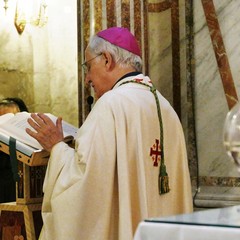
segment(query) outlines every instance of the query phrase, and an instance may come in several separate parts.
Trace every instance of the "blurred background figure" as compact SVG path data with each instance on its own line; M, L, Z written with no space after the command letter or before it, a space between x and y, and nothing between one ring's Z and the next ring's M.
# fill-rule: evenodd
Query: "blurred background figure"
M5 98L0 101L0 115L2 115L6 113L15 113L25 111L29 112L28 111L28 109L26 105L22 99L18 98Z
M12 202L16 201L16 184L14 179L12 170L10 157L9 155L5 153L0 151L0 203L8 202ZM29 112L27 107L23 100L19 98L5 98L0 101L0 116L7 113L15 113L25 111Z

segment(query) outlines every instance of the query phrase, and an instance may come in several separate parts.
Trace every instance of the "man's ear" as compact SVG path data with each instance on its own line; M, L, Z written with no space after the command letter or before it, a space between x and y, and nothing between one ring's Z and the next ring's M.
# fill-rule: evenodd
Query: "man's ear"
M105 68L106 66L107 70L111 70L114 66L115 64L114 60L112 56L109 52L103 52L103 56L105 60Z

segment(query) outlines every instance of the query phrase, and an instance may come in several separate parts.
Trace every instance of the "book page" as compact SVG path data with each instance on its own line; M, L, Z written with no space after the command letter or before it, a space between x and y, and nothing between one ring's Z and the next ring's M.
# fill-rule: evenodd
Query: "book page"
M10 120L13 116L14 118L14 113L7 113L5 114L0 116L0 124L2 124L8 121L9 121L9 118Z
M1 121L2 118L6 119L5 115L9 115L7 114L0 116L0 132L4 133L24 143L37 149L42 149L42 147L38 142L38 141L26 133L25 129L28 128L32 129L32 127L28 124L27 120L30 116L30 113L26 112L20 112L15 114L13 114L11 118L4 122Z
M72 136L75 140L75 136L76 138L78 128L70 124L63 120L62 123L64 137L67 137ZM50 113L45 113L45 115L47 115L54 123L55 125L56 123L57 117L53 115Z
M31 113L25 112L19 112L14 115L6 117L7 114L0 116L0 132L4 133L24 143L37 149L42 149L42 147L38 142L38 141L26 133L26 128L29 128L35 131L29 124L27 121L28 118L30 118ZM63 125L64 137L65 137L72 135L74 139L76 137L77 129L76 127L64 121L63 120ZM57 117L49 113L45 114L55 123L56 123Z

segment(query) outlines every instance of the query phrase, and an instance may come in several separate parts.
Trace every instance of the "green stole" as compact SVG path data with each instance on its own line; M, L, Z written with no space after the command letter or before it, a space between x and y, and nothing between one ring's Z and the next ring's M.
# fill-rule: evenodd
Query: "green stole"
M150 90L153 94L156 102L158 115L159 122L160 128L160 141L161 151L160 155L161 157L161 161L159 171L158 184L159 192L160 196L162 194L168 193L170 191L169 184L169 178L166 170L166 166L164 162L164 140L163 125L161 113L160 105L158 97L157 98L156 88L145 83L137 81L131 80L124 82L119 85L120 86L124 84L130 83L134 83L142 85L149 87Z
M9 154L11 162L13 176L15 181L18 182L20 178L18 174L18 162L16 152L16 139L12 137L10 137L9 144Z

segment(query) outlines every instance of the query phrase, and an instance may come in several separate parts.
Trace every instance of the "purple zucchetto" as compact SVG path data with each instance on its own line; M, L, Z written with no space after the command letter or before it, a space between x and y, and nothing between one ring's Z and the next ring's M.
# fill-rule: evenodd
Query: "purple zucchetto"
M97 36L102 38L111 43L112 44L124 49L137 55L141 57L141 52L138 44L136 39L132 33L126 28L120 27L112 27L101 31L97 33Z

